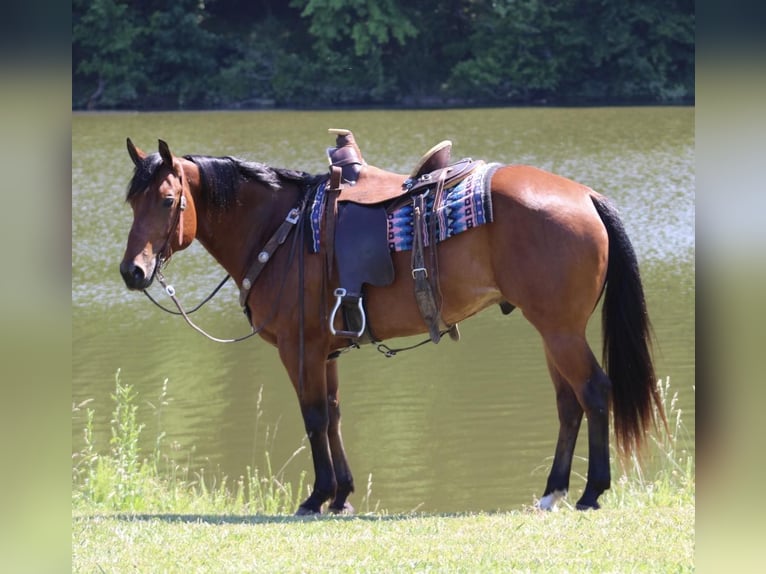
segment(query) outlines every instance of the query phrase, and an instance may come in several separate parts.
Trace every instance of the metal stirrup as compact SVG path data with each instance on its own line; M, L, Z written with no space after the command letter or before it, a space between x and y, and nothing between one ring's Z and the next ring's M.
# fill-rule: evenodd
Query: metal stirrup
M334 323L337 312L342 303L342 298L348 294L345 288L336 288L333 293L336 298L335 304L329 319L329 327L332 335L351 336L355 338L360 338L364 332L366 327L366 318L362 302L362 295L359 296L357 302L357 306L361 316L361 327L358 332L348 331L339 331L334 328Z

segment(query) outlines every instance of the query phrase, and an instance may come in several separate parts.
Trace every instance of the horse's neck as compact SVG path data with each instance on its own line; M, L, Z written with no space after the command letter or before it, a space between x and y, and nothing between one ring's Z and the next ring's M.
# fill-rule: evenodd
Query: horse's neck
M272 192L260 186L252 185L253 189L243 191L238 198L236 206L222 212L213 210L206 206L198 210L197 238L206 250L238 281L245 273L252 260L265 244L283 220L298 198L297 190L283 190Z

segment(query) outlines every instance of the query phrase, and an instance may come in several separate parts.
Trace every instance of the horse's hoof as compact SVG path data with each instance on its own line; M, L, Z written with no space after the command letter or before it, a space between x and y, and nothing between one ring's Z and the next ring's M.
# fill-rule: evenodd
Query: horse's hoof
M576 505L576 509L582 511L592 510L596 510L600 509L600 505L596 502L590 504L579 502Z
M308 516L317 516L321 515L321 511L316 511L306 507L300 506L294 515L303 517Z
M329 511L334 514L339 515L355 515L355 510L349 502L345 502L342 508L335 508L331 506L329 507Z
M536 505L537 509L547 511L553 511L557 509L557 504L559 500L563 499L566 495L567 490L556 490L544 496L538 501Z

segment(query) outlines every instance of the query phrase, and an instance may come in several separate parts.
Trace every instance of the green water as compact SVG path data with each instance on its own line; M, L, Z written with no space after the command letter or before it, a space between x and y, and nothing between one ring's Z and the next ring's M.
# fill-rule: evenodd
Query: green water
M202 338L179 319L160 312L142 294L126 291L118 271L132 217L123 195L133 167L124 146L126 136L148 152L156 150L158 137L167 141L176 154L233 155L274 165L319 173L326 169L325 148L334 144L326 128L352 128L369 164L407 173L426 149L443 139L453 140L453 156L536 165L584 183L616 200L639 257L657 343L656 370L678 393L691 448L694 440L694 108L605 108L597 109L500 109L427 111L131 113L72 116L72 244L73 402L92 398L100 447L108 449L110 400L116 370L140 392L146 448L152 447L159 423L154 409L164 380L169 379L170 404L160 413L169 451L180 463L237 478L249 464L260 464L265 443L277 467L303 442L303 426L294 392L273 348L256 338L233 346L216 344ZM472 511L518 508L542 493L558 431L555 403L538 335L517 312L505 317L494 307L461 325L462 341L447 341L387 359L370 347L345 354L340 363L343 432L358 491L351 502L358 505L372 473L372 501L390 511ZM166 273L184 302L196 303L216 285L224 273L197 243L174 259ZM239 309L235 289L229 285L196 316L205 329L222 338L244 334L249 328ZM306 469L314 480L307 449L288 465L287 478L294 478ZM588 332L593 349L600 349L600 316L594 316ZM81 443L82 419L73 419L73 449ZM581 436L577 454L587 456L585 434ZM583 479L573 476L572 487L579 494ZM577 460L574 471L585 474L585 462ZM262 388L261 415L255 412Z

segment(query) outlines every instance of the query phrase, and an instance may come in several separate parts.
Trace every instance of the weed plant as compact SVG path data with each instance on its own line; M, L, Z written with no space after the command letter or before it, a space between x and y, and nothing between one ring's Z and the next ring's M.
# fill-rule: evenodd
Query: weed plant
M604 504L613 507L631 507L636 506L673 507L689 505L694 506L696 486L695 481L695 462L690 434L682 419L682 411L678 406L678 391L671 391L670 378L658 381L658 388L664 411L668 420L668 432L662 427L649 436L649 443L644 453L634 453L626 462L614 455L621 472L609 491L605 495ZM659 416L655 409L655 420L659 420Z
M115 376L115 390L111 395L113 410L110 423L111 435L107 452L99 452L93 428L94 413L89 400L73 406L73 415L84 413L83 447L73 454L72 477L72 510L85 512L102 511L111 512L197 514L267 514L271 515L293 513L305 491L305 472L301 474L297 486L284 480L285 470L291 461L307 447L301 445L278 470L274 471L269 450L262 450L262 466L247 466L245 474L234 480L219 473L206 473L203 467L194 471L191 455L186 464L181 465L170 455L174 445L166 445L166 434L162 427L162 413L169 403L168 380L164 381L157 405L148 403L154 410L159 430L151 453L145 454L140 449L140 438L146 424L139 422L137 395L132 385L121 383L119 370ZM258 394L256 429L260 424L262 392ZM273 436L267 427L266 438Z

